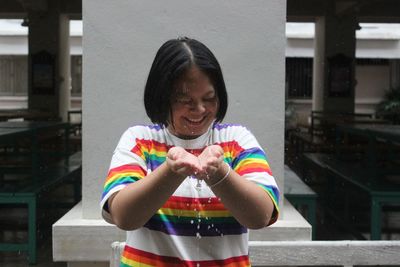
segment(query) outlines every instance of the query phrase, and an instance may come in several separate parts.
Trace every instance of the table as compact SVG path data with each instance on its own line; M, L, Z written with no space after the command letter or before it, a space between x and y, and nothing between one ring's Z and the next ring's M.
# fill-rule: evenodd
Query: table
M337 155L341 154L339 148L342 135L355 135L363 137L367 139L368 143L366 149L366 164L370 169L372 176L376 176L379 174L376 168L377 164L377 149L376 144L378 140L390 143L400 144L400 125L382 124L368 124L355 123L351 124L345 124L337 126L336 146L337 150ZM397 155L388 155L394 157Z
M38 199L45 193L55 189L63 184L72 180L74 188L74 204L77 204L80 193L81 152L70 156L68 148L69 130L69 123L52 121L31 121L11 122L7 122L0 122L0 143L8 146L16 142L22 138L26 138L29 142L30 170L26 170L26 174L24 179L10 180L6 182L0 181L0 204L15 205L19 206L22 204L26 205L28 212L28 238L27 242L21 243L8 243L0 242L0 251L28 251L29 263L36 264L37 240L37 224L36 219L37 207L39 203ZM62 158L50 164L46 161L46 167L42 169L39 161L40 157L44 153L50 153L41 150L40 143L41 139L50 132L60 130L64 130L65 144L64 151L60 152L56 151Z
M355 123L351 124L337 125L337 149L339 146L342 136L351 135L359 136L364 138L368 141L365 147L366 157L364 163L356 167L354 163L338 162L334 163L331 159L329 162L332 172L350 182L362 190L368 193L371 199L371 206L370 210L371 214L371 239L380 239L381 231L381 209L384 204L400 204L400 186L396 183L391 183L383 179L390 174L400 175L400 166L384 166L391 160L398 159L399 156L397 152L390 153L390 151L396 151L396 145L400 145L400 125L380 124L366 124ZM389 153L380 153L377 147L377 141L389 143ZM384 158L385 165L378 165L378 155ZM340 156L340 150L338 150L336 155Z
M6 122L0 122L0 144L9 145L14 142L23 137L27 137L30 141L31 151L30 153L31 157L32 174L37 174L40 168L39 159L40 155L39 140L43 135L44 133L55 130L63 130L65 138L64 141L65 148L63 152L64 156L67 156L69 153L69 137L68 133L69 129L69 123L64 122L48 121L29 121L13 122L8 121Z
M0 121L7 121L11 119L15 119L34 120L43 120L54 117L53 113L38 110L26 109L4 109L0 110Z
M400 142L400 125L382 124L370 123L372 124L357 123L352 124L346 124L338 125L337 128L339 131L344 132L360 135L366 136L370 138L381 138L389 141Z

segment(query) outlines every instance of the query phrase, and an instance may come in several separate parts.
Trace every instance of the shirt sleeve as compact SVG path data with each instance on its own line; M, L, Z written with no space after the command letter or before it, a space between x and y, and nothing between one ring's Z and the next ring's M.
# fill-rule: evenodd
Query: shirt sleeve
M252 133L243 127L242 130L238 136L234 156L232 159L232 168L241 176L255 183L259 186L266 192L273 202L275 208L272 216L269 225L273 224L279 218L279 189L273 175L265 153Z
M137 131L133 128L129 128L122 136L116 148L113 153L109 169L103 188L100 205L102 212L102 216L108 223L113 223L108 206L108 200L110 196L122 189L131 183L133 183L141 179L147 175L147 170L145 156L141 149L137 149L138 143L137 145L138 136Z

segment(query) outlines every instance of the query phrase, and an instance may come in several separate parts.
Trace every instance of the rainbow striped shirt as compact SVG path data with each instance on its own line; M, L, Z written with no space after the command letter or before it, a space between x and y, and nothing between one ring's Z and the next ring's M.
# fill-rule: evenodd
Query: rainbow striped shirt
M126 246L121 258L121 266L191 266L195 267L220 266L250 266L248 254L248 229L240 225L202 180L201 190L196 189L197 180L188 176L168 200L144 226L136 230L127 232ZM265 190L275 204L275 212L270 224L274 223L278 216L279 191L270 169L264 152L254 137L245 127L238 125L213 123L206 133L194 140L183 140L171 134L168 129L160 125L136 126L129 128L122 136L113 156L101 199L102 215L105 220L112 223L110 215L105 207L109 197L129 184L142 179L166 160L167 151L174 146L180 146L194 154L199 154L207 146L214 144L220 145L224 152L224 161L230 165L232 169L245 178L252 181Z

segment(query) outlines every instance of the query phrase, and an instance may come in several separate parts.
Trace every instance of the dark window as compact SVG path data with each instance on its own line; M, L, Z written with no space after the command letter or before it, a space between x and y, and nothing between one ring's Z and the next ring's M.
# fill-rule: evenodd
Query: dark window
M9 55L5 56L0 56L0 96L26 96L28 89L28 67L27 56L24 55L20 56L14 56ZM82 55L72 55L71 58L71 96L81 96L82 88Z
M72 86L71 92L71 96L81 96L82 92L82 56L80 55L75 55L71 56L71 88Z
M313 58L286 58L286 83L288 98L306 99L310 99L312 96L312 82L313 62Z
M389 60L387 59L382 59L376 58L378 59L368 58L360 58L356 59L356 65L389 65Z
M0 56L0 96L21 96L27 95L28 80L27 61L27 56L5 56Z

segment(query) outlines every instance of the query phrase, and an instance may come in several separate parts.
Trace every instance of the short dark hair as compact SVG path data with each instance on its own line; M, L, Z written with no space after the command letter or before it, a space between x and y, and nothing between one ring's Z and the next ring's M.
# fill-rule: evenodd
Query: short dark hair
M151 121L159 124L168 125L168 120L171 110L171 97L174 92L174 84L190 67L195 66L197 67L208 76L214 87L219 101L219 108L216 115L216 121L222 121L226 113L228 104L228 98L221 68L216 58L210 50L202 43L194 39L183 37L184 38L173 39L166 42L159 48L152 65L149 73L144 92L144 103L146 112Z

